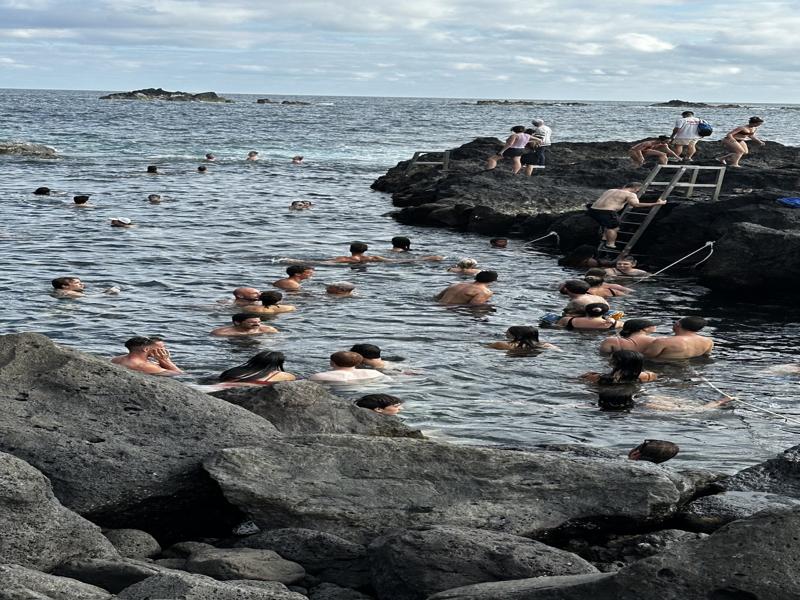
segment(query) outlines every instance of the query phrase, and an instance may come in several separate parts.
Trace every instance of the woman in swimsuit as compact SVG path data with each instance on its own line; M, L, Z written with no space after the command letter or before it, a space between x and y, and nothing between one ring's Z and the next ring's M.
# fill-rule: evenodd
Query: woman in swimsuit
M505 158L511 158L513 166L511 173L516 174L522 169L521 156L524 154L526 146L530 140L531 136L525 132L525 126L515 126L511 128L512 135L508 137L503 147L498 154L491 156L487 161L487 170L492 170L497 166L497 162Z
M581 378L600 385L609 385L639 383L651 382L657 379L657 375L650 371L644 371L643 366L644 356L639 352L628 350L618 350L612 353L610 360L612 371L606 374L602 374L595 372L588 372L582 375Z
M600 353L609 354L618 350L631 350L639 352L643 352L654 340L650 335L656 331L656 324L647 319L635 318L625 322L618 336L612 336L604 340L600 346Z
M577 330L604 330L621 328L622 324L620 321L607 317L602 316L608 311L608 305L599 303L592 303L587 305L584 309L585 316L569 317L562 317L556 324L565 327L568 331Z
M757 130L764 122L762 118L755 116L750 118L747 126L741 126L734 129L728 133L722 141L723 147L729 151L729 153L718 158L721 163L734 167L740 167L739 162L742 157L750 152L746 143L749 139L756 142L763 147L766 144L756 136Z
M650 156L656 157L658 162L663 165L668 164L668 155L680 160L680 158L669 146L669 136L662 135L655 139L645 140L637 144L630 148L629 154L635 166L639 167L643 166L646 158Z
M605 298L624 296L635 291L630 288L617 284L611 284L605 282L606 269L600 267L589 269L583 279L592 286L587 293Z
M538 328L530 326L512 326L506 332L506 336L509 341L504 341L494 342L488 345L489 348L505 350L509 351L510 353L521 354L543 349L548 349L561 350L557 346L548 343L540 342Z
M257 354L244 364L234 367L223 372L219 377L220 381L237 385L261 385L270 384L281 381L296 381L296 376L284 371L285 356L282 352L264 351Z

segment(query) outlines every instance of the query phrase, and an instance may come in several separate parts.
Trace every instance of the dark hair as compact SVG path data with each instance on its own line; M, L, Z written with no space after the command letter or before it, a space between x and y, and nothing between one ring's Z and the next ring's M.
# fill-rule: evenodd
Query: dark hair
M592 287L599 286L604 283L604 278L599 276L589 275L585 275L584 280Z
M379 409L384 409L391 406L402 404L403 401L395 396L387 394L369 394L362 397L355 401L355 405L363 408L372 410Z
M522 125L518 125L511 128L511 131L515 133L521 133L525 132L526 127Z
M356 344L351 347L350 352L356 353L360 355L365 359L381 359L381 349L376 345L363 343L361 344Z
M626 188L632 188L636 187L637 188L641 188L643 184L640 182L629 182L623 187ZM668 136L659 136L659 139L664 138L669 139Z
M518 348L535 349L539 344L539 332L537 328L532 326L512 326L508 328L507 333L511 336L516 347Z
M583 280L568 280L562 285L563 289L574 294L586 294L591 287L590 284Z
M73 200L75 204L83 204L89 201L90 196L88 195L77 195L73 197Z
M35 195L49 195L51 190L47 187L39 187L32 193Z
M624 322L623 326L620 332L620 336L624 338L629 338L632 334L656 325L654 322L643 318L634 318Z
M243 364L224 371L219 377L220 381L246 381L258 379L272 372L284 370L285 355L281 352L267 351L262 351Z
M632 390L627 386L621 386L619 387L610 387L600 390L598 397L598 403L601 410L608 411L621 411L628 410L634 406L633 395Z
M530 128L526 128L524 132L525 133L532 136L536 133L534 129Z
M259 295L259 299L265 307L276 305L280 302L283 296L280 292L274 291L264 291Z
M363 363L363 358L360 354L350 351L340 351L332 354L330 357L331 362L336 366L343 367L356 367Z
M400 248L404 250L409 250L411 243L410 238L401 236L397 236L392 238L391 243L394 248Z
M694 115L693 111L684 111L681 116L685 118Z
M147 168L147 172L150 173L157 173L158 169L159 168L155 165L149 165Z
M357 242L352 242L350 246L350 250L351 254L358 254L366 252L368 250L368 246L366 243L355 241Z
M304 273L305 271L312 270L312 267L305 265L294 265L287 267L286 272L289 277L300 274Z
M129 351L134 349L143 347L152 344L154 340L150 338L141 336L136 336L127 340L124 345Z
M151 335L152 336L148 336L151 342L163 342L164 340L164 338L159 336Z
M679 319L678 323L682 329L694 332L698 332L702 330L707 324L706 320L701 317L694 316L690 316Z
M753 116L749 118L749 124L757 123L762 124L764 123L764 119L758 116Z
M262 318L258 314L246 313L237 313L232 316L233 323L237 324L242 322L248 319L255 318Z
M496 271L484 270L477 273L475 277L475 281L479 283L488 283L496 281L498 279L498 275Z
M611 355L610 360L613 370L609 373L601 375L598 381L599 385L613 385L623 383L635 383L639 381L639 377L643 369L644 356L639 352L628 350L616 350Z
M53 288L58 289L62 289L68 286L71 281L78 279L78 277L68 276L63 277L54 278L51 282Z
M666 141L670 139L669 136L665 135L660 135L656 138L660 141Z
M601 316L606 313L609 309L608 305L604 303L590 303L584 307L585 316L590 317L596 317Z
M499 242L503 242L507 243L509 239L505 238L491 238L490 240L490 244L493 245L497 244Z
M585 244L577 247L568 254L560 259L557 263L562 266L579 268L585 266L588 260L595 258L596 250L595 246Z
M642 460L652 462L658 464L666 461L677 455L680 449L679 446L671 442L663 440L652 440L646 439L644 442L629 452L629 458L632 453L638 450L639 454L638 460Z
M203 172L207 170L207 166L203 165L199 165L197 169L199 172Z

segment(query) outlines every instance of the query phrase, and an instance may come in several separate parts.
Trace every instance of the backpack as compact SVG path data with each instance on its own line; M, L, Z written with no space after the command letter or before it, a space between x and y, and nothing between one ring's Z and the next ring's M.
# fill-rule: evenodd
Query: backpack
M713 133L713 129L711 125L707 122L702 119L697 126L697 132L698 136L703 137L709 136Z

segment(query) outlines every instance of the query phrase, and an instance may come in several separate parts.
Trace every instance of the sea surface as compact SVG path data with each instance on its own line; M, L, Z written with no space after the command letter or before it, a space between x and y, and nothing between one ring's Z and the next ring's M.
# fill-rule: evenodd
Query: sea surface
M604 413L596 408L596 389L577 378L587 370L606 370L606 361L596 353L603 334L542 330L542 337L564 350L517 358L485 348L511 325L535 324L544 313L559 311L565 301L555 291L558 282L577 274L556 265L556 256L513 239L507 250L491 249L485 236L400 225L390 217L390 197L370 190L371 181L415 151L452 148L480 136L504 136L510 127L541 116L553 127L556 141L632 140L668 131L680 110L629 103L590 103L586 106L475 106L474 100L271 96L274 100L301 99L310 106L258 105L255 96L232 96L234 104L99 101L100 92L0 90L0 141L21 140L53 145L60 153L56 160L0 156L0 333L37 331L65 345L107 358L124 353L123 341L135 335L165 336L186 383L204 382L266 348L287 354L287 370L303 377L327 368L329 355L359 342L377 343L387 356L403 357L403 371L387 383L367 389L341 389L348 399L379 390L405 399L404 419L434 437L472 444L588 443L624 452L647 438L669 439L682 446L675 467L704 467L731 472L767 458L799 442L798 376L773 372L774 365L795 363L800 321L799 308L772 306L767 291L761 304L738 304L670 272L637 286L635 295L612 303L628 315L653 318L666 334L675 318L693 313L708 317L717 348L712 359L655 366L660 381L644 386L647 392L673 396L699 405L720 397L702 378L758 407L794 417L791 423L747 407L703 412L662 412L639 406L625 415ZM210 329L229 323L231 290L241 284L267 289L285 270L281 258L320 259L345 254L351 240L367 241L372 253L388 255L390 238L399 234L411 237L415 255L443 254L445 262L320 267L302 291L284 298L299 310L270 320L281 333L247 340L210 338ZM501 273L491 312L438 307L430 297L459 278L445 269L466 255ZM757 114L765 118L762 138L799 145L798 106L763 106L697 111L722 133ZM60 301L49 296L51 278L75 274L89 284L87 298ZM340 299L325 296L323 283L347 279L357 285L357 297ZM312 212L290 212L287 205L298 198L315 202ZM135 229L111 229L109 219L118 216L132 218ZM90 194L94 208L75 209L71 200L75 194ZM206 151L219 157L203 175L195 171ZM39 185L58 191L48 198L30 194ZM158 206L145 201L148 194L159 193L167 200ZM117 297L99 293L112 284L123 289ZM258 150L261 161L244 163L247 151ZM294 154L306 156L305 166L290 165ZM158 165L162 175L144 174L149 164Z

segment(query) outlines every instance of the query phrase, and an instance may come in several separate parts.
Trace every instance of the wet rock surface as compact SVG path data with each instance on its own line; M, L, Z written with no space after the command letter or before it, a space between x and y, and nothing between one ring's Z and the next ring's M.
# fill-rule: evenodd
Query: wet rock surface
M7 142L0 142L0 155L14 155L47 158L55 158L58 152L53 148L47 145L24 142L19 142L9 141Z
M3 564L0 568L0 600L110 600L113 596L103 589L80 582L73 579L47 574L20 566Z
M180 574L175 573L153 576L122 591L117 597L121 600L150 600L163 599L200 600L307 600L306 596L291 591L280 583L274 582L249 582L241 581L221 582L202 575Z

